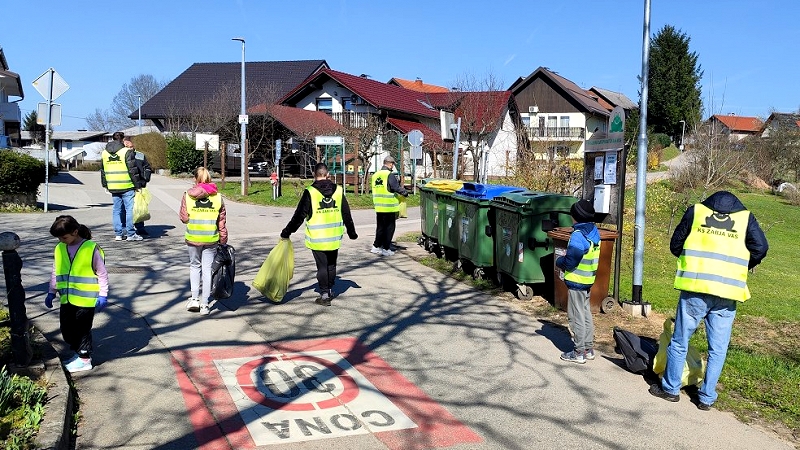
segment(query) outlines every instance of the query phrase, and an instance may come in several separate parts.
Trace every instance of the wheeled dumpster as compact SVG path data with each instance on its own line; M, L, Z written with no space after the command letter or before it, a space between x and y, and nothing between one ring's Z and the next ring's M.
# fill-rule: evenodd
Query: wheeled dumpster
M614 231L600 228L599 231L601 240L599 265L595 277L595 281L590 291L590 305L592 313L605 312L612 310L618 301L608 295L613 250L618 233ZM568 289L564 281L564 271L554 265L554 305L563 311L567 311L568 301ZM569 227L555 229L547 233L554 243L555 247L555 258L562 256L566 253L566 248L573 229Z
M554 246L551 238L547 236L546 232L558 227L571 226L570 208L578 200L574 197L560 194L526 191L521 193L515 192L506 193L494 198L490 203L495 215L496 233L494 240L494 255L498 281L507 288L516 283L516 293L518 298L528 300L534 296L533 285L551 285L553 276L552 270ZM553 290L542 289L545 294Z
M500 185L488 185L477 183L465 182L462 188L456 191L452 196L456 205L457 240L458 257L464 271L471 274L476 278L480 278L491 272L494 265L494 244L493 240L494 216L491 212L490 203L493 198L508 192L526 192L524 188Z
M458 180L450 180L434 179L426 182L420 187L422 234L423 246L429 251L434 252L440 256L445 253L456 254L457 230L454 226L455 214L455 205L452 194L463 186L463 182Z

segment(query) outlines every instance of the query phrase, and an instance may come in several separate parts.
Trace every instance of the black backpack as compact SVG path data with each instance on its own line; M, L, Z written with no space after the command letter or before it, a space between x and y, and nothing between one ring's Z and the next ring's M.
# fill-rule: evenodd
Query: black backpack
M652 338L637 335L631 332L614 326L613 335L619 353L623 355L626 367L630 371L634 373L641 374L649 370L652 370L654 358L658 350L658 341Z

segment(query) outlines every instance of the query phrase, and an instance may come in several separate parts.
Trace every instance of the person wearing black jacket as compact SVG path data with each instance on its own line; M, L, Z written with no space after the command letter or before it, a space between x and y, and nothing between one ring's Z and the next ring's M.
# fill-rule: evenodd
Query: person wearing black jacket
M748 271L758 265L767 256L768 242L754 215L748 211L735 195L726 191L718 191L702 202L689 207L674 232L670 244L670 252L678 258L677 270L674 285L680 292L675 319L674 333L667 349L667 363L661 383L651 385L649 392L655 396L671 402L679 401L685 362L690 339L702 320L705 324L708 346L708 354L706 372L696 400L697 407L704 411L709 410L717 398L716 386L725 361L738 304L751 298L747 285Z
M342 188L328 179L328 169L325 164L320 163L315 166L315 181L303 193L293 216L279 236L283 239L287 239L306 221L305 244L311 249L316 263L320 296L315 301L318 305L329 306L334 295L333 290L336 274L336 266L341 239L344 229L350 239L354 240L358 237L348 204Z
M116 241L121 241L127 238L128 241L140 241L144 239L136 233L135 228L132 222L135 191L138 189L138 171L135 161L135 151L125 147L123 143L124 133L116 131L112 136L113 140L106 144L105 150L101 154L102 164L100 169L102 186L111 193L113 202L112 217Z

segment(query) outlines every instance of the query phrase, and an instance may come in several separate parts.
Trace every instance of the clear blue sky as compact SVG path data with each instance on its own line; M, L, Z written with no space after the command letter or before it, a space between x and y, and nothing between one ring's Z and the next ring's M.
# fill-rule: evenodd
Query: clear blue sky
M84 118L97 108L107 109L122 86L138 74L151 74L158 80L171 81L195 62L240 62L242 45L230 38L245 37L247 61L325 59L333 69L357 75L364 73L377 80L422 78L424 82L450 87L467 73L480 79L491 73L506 86L544 65L585 88L595 86L622 92L637 102L641 69L644 0L505 1L371 0L262 0L126 1L41 0L5 2L2 8L3 24L0 40L11 70L21 75L26 98L19 103L25 115L44 100L30 83L53 66L71 88L55 102L62 104L64 119L58 131L85 128ZM702 86L705 115L720 113L767 117L771 111L792 112L800 109L800 59L798 55L800 4L797 0L748 1L743 0L651 0L651 35L668 23L686 33L704 71Z

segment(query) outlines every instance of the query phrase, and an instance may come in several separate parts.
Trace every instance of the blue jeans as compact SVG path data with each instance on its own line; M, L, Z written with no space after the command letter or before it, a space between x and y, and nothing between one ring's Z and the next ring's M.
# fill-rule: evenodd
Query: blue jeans
M733 322L735 318L737 302L712 295L681 291L677 308L674 331L667 352L667 363L662 382L662 390L677 396L682 385L681 381L690 338L702 319L705 323L708 345L708 353L705 377L698 394L700 402L710 405L717 400L716 386L724 364L731 336Z
M121 193L112 193L113 206L112 215L114 231L116 236L134 236L136 233L133 223L133 212L135 191L131 190ZM125 223L122 222L122 214L123 206L125 211Z

